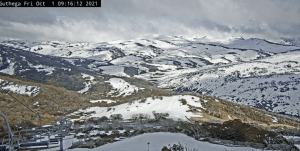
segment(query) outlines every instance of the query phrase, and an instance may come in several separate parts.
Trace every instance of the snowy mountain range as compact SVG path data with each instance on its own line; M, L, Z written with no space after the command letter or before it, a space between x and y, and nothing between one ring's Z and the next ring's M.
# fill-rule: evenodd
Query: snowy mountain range
M27 79L33 81L58 86L81 93L92 93L93 87L98 82L109 83L114 90L108 93L112 96L126 96L138 91L143 91L143 88L129 84L126 78L148 81L159 88L168 89L177 92L195 92L199 94L214 96L233 102L274 112L296 116L300 116L300 73L300 47L287 42L272 42L262 39L255 39L231 38L220 40L204 37L159 36L145 38L97 43L73 43L56 41L42 42L32 42L20 40L8 40L0 42L0 73ZM112 78L102 81L100 77L105 75ZM12 85L4 84L7 88Z

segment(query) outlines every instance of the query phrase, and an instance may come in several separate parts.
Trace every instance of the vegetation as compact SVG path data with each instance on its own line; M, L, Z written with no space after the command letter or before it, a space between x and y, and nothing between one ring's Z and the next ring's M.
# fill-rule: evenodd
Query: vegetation
M179 143L177 144L170 145L169 143L168 147L166 146L163 147L161 151L199 151L193 148L191 148L187 146L183 146L183 145Z
M287 140L282 136L278 133L274 131L270 131L262 127L245 123L238 119L230 120L223 123L210 123L206 122L204 123L192 122L194 121L188 122L183 122L181 125L185 131L186 134L200 140L204 140L208 141L212 143L233 145L244 146L250 146L256 148L282 149L293 150L297 150L297 149L292 142Z
M299 121L298 119L272 113L262 110L232 103L218 98L191 93L182 93L182 95L192 95L199 98L203 108L199 108L189 105L186 100L182 99L178 100L184 105L188 105L192 112L199 112L204 116L201 118L192 117L189 122L177 121L168 118L169 114L153 112L154 119L150 119L150 115L140 113L132 115L130 122L132 126L127 125L122 121L124 120L121 114L116 114L109 117L95 117L83 122L75 122L74 126L76 133L83 132L87 133L96 129L91 125L99 125L101 129L107 131L111 130L114 131L113 135L105 136L101 136L101 139L87 143L80 142L74 143L73 147L95 147L113 141L114 138L122 136L127 137L138 135L143 133L160 131L169 132L177 132L184 133L199 140L205 140L214 143L222 142L225 144L250 146L258 148L263 148L268 147L272 149L287 147L294 150L293 144L282 137L278 134L288 134L299 135ZM10 96L0 91L0 111L7 116L13 132L17 131L19 127L33 127L39 125L39 119L35 113L41 114L41 124L54 124L55 118L69 114L79 110L94 106L108 107L107 110L113 110L116 105L127 103L131 103L136 100L140 103L145 103L147 97L151 97L154 99L162 99L166 96L172 96L176 92L155 88L151 86L146 87L148 83L137 82L130 78L126 79L141 87L145 87L145 90L136 92L130 96L111 97L106 95L106 93L89 93L83 94L58 87L25 81L7 76L0 76L0 78L17 83L36 86L40 88L38 95L34 96L27 96L16 94L11 94L16 98L33 110L33 112L29 110ZM101 99L109 99L117 101L110 103L101 102L97 103L91 103L90 100L98 100ZM92 113L80 113L67 118L77 119L82 116L86 116ZM0 124L0 137L5 135L5 127L3 121ZM119 134L116 130L126 130L125 134ZM276 117L278 123L271 120ZM100 87L100 83L94 90ZM80 125L86 125L82 129ZM164 148L171 149L171 146ZM39 105L34 105L36 101ZM134 132L129 131L134 128ZM144 127L150 124L150 127ZM107 87L105 90L111 88ZM281 144L284 146L277 146Z

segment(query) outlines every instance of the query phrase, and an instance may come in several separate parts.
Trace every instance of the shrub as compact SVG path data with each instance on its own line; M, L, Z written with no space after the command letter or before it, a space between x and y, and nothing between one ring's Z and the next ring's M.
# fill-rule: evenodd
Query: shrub
M103 115L100 119L100 121L107 121L108 119L108 117L104 116Z
M142 98L144 99L141 99L139 103L145 103L146 102L146 98Z
M141 113L137 114L133 114L132 116L132 119L150 119L150 115Z
M113 120L122 120L123 118L121 114L113 114L109 117Z
M165 119L170 115L167 113L156 113L155 111L151 112L153 113L155 119Z
M206 123L202 125L205 129L212 133L213 137L223 139L235 141L252 142L257 143L261 143L265 144L265 141L276 137L278 135L274 132L268 131L261 128L255 127L247 123L243 123L240 119L237 119L233 120L227 121L222 124L216 123Z
M186 100L182 98L183 99L178 100L183 104L181 105L186 105L187 103L187 101Z
M199 151L193 148L188 147L187 145L183 146L183 145L179 143L177 144L169 145L171 144L167 145L170 147L164 146L161 151Z

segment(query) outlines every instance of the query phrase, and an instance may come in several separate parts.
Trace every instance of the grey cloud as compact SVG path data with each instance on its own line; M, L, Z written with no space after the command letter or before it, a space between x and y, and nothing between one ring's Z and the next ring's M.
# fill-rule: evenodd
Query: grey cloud
M222 32L230 32L231 30L231 28L225 25L224 25L214 22L206 20L205 21L201 21L199 25L202 27L206 27L204 28L211 30L216 30Z
M50 14L47 10L38 8L1 8L0 11L0 18L2 21L13 22L25 23L44 24L53 24L55 20L55 17Z
M258 26L248 27L243 26L241 27L240 27L238 31L242 33L244 33L248 34L246 33L250 34L261 33L265 32L265 29L262 29L262 28Z
M255 36L259 38L279 38L284 37L295 38L300 37L300 12L300 0L262 0L245 1L231 0L224 1L198 0L189 0L185 1L179 0L153 0L149 1L133 0L102 0L102 8L5 8L0 10L0 36L4 37L25 38L35 40L56 40L79 41L91 41L95 42L119 39L129 39L154 34L163 34L167 35L174 34L183 35L206 34L213 33L223 35L225 32L227 35L238 36L244 35Z
M299 36L300 33L300 24L290 24L280 23L276 23L278 24L274 24L270 26L270 28L277 32L277 33L282 35L283 36L295 37ZM297 37L299 38L300 38L300 37Z

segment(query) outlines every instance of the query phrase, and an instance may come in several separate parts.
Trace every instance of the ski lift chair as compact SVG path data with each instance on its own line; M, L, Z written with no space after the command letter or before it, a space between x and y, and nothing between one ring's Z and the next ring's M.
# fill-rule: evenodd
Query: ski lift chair
M9 136L4 136L2 140L2 146L9 145L13 148L18 147L18 143L20 138L17 136L13 136L13 138L14 139L10 140ZM1 148L0 150L1 151Z
M9 151L9 146L7 145L0 145L0 151Z
M19 143L24 143L25 141L28 142L35 142L39 139L42 139L41 134L42 130L43 131L45 130L35 129L24 129L20 130L18 135L20 139L21 138L22 138L22 142L19 141L18 143L21 144ZM39 134L40 136L38 137L35 135ZM21 135L22 132L23 132L25 133ZM29 138L29 140L27 139L25 138Z
M59 144L59 139L57 138L52 138L49 140L49 144Z
M19 144L18 149L19 150L31 150L35 149L33 150L42 149L48 149L49 147L49 142L47 141L43 141L39 142L35 142L23 143Z
M49 144L50 145L55 144L59 144L59 139L55 137L56 138L52 138L51 139L50 134L54 134L50 132L46 133L48 134Z
M25 132L25 134L22 134L30 138L29 140L24 141L24 139L23 138L23 142L19 142L18 149L19 150L31 150L44 149L48 149L49 147L49 141L41 141L44 137L45 136L41 136L49 133L48 132L48 131L43 129L24 129L19 131L19 137L22 138L24 137L21 136L21 132ZM40 141L38 142L37 143L38 138ZM37 134L39 135L38 137L36 136Z
M6 143L10 141L10 140L9 136L4 136L2 139L1 145L2 144L3 145L8 144ZM7 138L6 139L6 137L7 137Z

